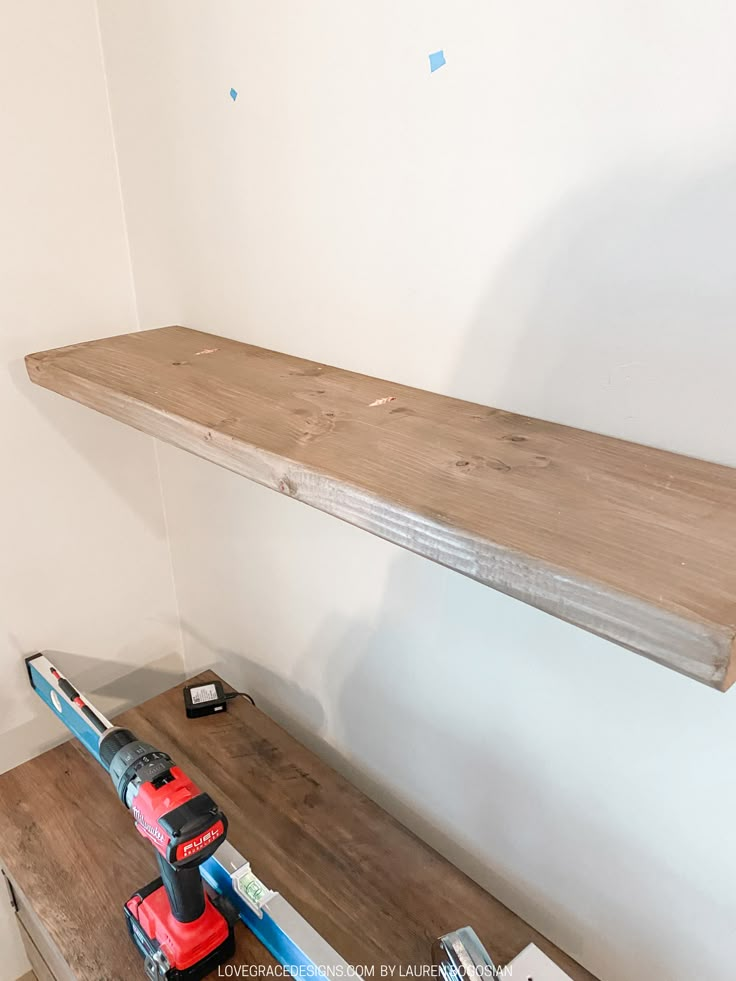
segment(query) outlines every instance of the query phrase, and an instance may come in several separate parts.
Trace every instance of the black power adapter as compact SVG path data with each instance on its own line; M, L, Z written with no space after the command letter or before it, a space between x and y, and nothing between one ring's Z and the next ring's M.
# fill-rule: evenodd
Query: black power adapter
M196 718L219 712L227 711L227 701L222 684L218 681L214 681L195 685L185 686L183 690L187 718Z
M241 695L255 705L251 696L243 692L233 692L225 693L222 684L219 680L193 685L188 685L183 688L183 693L187 718L198 718L212 714L226 711L228 701Z

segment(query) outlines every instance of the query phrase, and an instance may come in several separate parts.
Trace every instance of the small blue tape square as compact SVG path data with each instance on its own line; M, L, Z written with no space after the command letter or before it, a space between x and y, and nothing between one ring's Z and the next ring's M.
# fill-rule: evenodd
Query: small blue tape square
M234 101L237 99L238 93L234 88L231 88L229 93L232 100Z
M437 70L446 64L446 60L442 49L429 55L430 71L433 72Z

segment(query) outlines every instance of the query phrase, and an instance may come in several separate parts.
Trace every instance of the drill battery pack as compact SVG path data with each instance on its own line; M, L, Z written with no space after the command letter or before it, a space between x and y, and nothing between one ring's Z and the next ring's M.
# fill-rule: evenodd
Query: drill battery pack
M143 958L145 970L150 981L198 981L215 970L233 956L235 951L234 925L238 914L227 901L205 886L205 909L201 916L190 922L180 922L173 917L162 879L158 878L134 894L124 905L127 926L132 939Z

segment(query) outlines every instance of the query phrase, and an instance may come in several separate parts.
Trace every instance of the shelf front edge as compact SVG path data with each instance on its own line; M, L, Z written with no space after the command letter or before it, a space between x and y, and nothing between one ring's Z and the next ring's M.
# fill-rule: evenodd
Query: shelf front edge
M186 418L169 413L64 368L53 359L62 349L26 355L27 372L32 382L156 438L320 510L408 550L718 690L725 691L736 681L734 629L725 625L682 616L651 603L518 552L410 510L346 483Z

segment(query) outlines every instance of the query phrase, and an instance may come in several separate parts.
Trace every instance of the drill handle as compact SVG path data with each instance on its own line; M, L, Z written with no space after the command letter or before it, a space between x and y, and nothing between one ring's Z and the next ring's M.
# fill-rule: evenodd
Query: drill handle
M160 873L173 915L177 921L187 923L195 920L202 916L205 910L205 899L204 886L198 866L178 869L169 864L163 856L157 851L156 855Z

